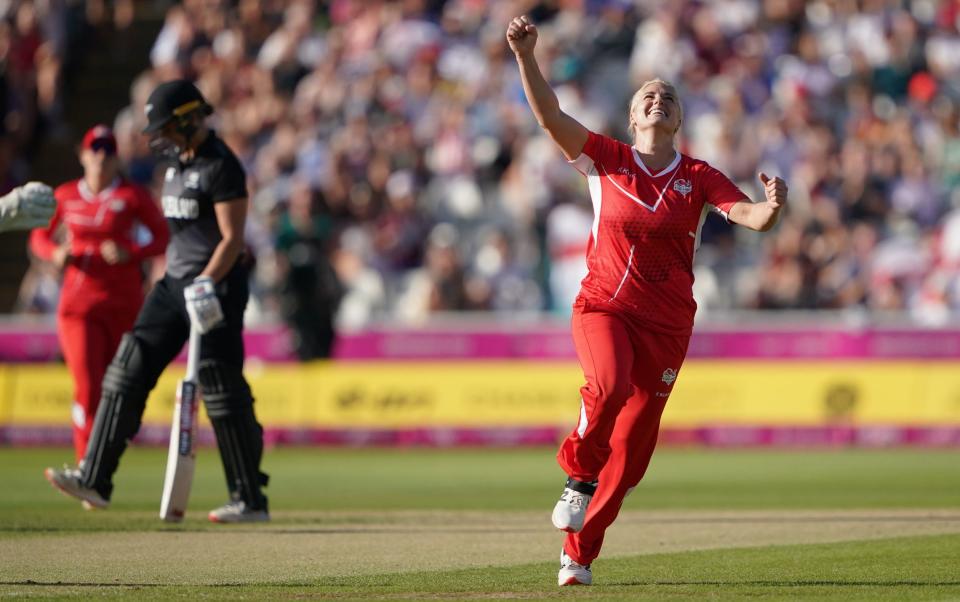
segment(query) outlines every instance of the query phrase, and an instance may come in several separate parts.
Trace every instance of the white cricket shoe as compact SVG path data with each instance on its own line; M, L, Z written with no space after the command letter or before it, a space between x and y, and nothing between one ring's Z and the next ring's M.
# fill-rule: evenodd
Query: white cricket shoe
M64 465L64 469L45 468L44 477L56 488L65 494L80 500L84 508L105 509L109 506L109 500L105 499L96 490L83 486L81 469L71 469Z
M592 585L592 574L590 565L585 566L575 562L562 548L560 559L560 569L558 575L558 586L584 585Z
M236 523L259 522L266 522L270 520L269 512L265 509L251 509L246 506L245 502L241 501L231 501L224 505L209 512L208 518L211 522L218 523Z
M552 513L552 523L557 529L572 533L578 532L582 529L588 506L596 490L597 482L587 483L568 478L564 489Z

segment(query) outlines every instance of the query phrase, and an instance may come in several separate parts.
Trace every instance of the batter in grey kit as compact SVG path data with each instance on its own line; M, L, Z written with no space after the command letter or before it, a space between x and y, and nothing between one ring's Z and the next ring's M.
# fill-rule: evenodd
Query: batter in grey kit
M248 300L248 270L243 241L247 204L244 170L235 156L204 122L213 110L193 84L182 79L159 84L145 106L152 149L171 161L164 173L161 202L172 233L167 252L167 271L144 302L132 331L125 334L104 378L102 398L86 454L79 468L47 469L46 477L55 487L93 507L107 508L113 489L112 478L128 442L139 430L147 396L164 369L180 351L189 336L191 322L202 334L198 377L208 417L213 425L227 481L230 502L208 513L212 522L244 522L269 520L267 497L261 492L269 477L260 471L264 433L255 416L252 394L242 372L244 357L242 334L244 308Z

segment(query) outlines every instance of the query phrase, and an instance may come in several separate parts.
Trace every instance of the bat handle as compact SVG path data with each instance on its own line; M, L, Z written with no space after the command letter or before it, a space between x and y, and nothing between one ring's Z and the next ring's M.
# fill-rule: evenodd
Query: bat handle
M200 348L201 334L196 327L191 326L188 345L187 367L185 380L196 383L197 379Z

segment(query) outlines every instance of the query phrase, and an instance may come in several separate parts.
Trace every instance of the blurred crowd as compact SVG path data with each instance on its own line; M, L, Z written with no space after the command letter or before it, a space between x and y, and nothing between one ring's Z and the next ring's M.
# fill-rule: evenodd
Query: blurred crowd
M151 180L154 164L142 135L144 100L156 82L175 77L192 77L217 111L211 121L248 169L251 197L248 239L256 258L252 319L291 321L304 333L303 345L322 345L331 316L341 328L360 327L374 320L416 324L441 311L487 310L509 315L543 311L567 313L585 270L584 257L592 216L585 183L541 132L525 102L516 65L503 36L511 17L528 13L541 29L537 55L565 110L590 128L627 140L627 103L638 84L656 75L676 83L686 112L679 147L725 171L758 201L757 171L783 175L790 185L790 208L775 230L763 236L708 218L695 270L701 314L730 309L833 309L907 312L928 323L942 322L960 308L960 145L960 2L874 0L554 1L415 0L381 1L186 0L170 7L150 55L152 68L132 83L130 105L115 121L121 156L134 179ZM320 342L305 342L316 331Z
M75 16L59 3L0 2L0 195L28 179L30 162L42 137L61 126L62 110L61 87L64 61L77 30L73 26Z
M95 29L108 20L118 29L127 28L134 16L134 0L85 0L81 2L65 0L0 0L0 194L28 180L31 165L44 137L69 137L64 118L64 92L67 80L82 60L86 49L95 35Z

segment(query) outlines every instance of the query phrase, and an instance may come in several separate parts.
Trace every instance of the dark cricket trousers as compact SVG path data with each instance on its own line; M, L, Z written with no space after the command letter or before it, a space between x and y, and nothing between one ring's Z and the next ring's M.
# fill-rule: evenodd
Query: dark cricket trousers
M124 376L138 384L137 388L148 392L153 389L161 373L180 352L189 336L190 322L185 303L183 289L192 283L192 278L178 279L165 275L155 286L146 299L132 330L143 361ZM199 363L212 359L220 361L236 374L237 403L250 405L252 399L248 385L242 375L244 348L242 333L244 311L249 297L248 270L239 264L215 287L224 315L224 322L201 337ZM84 483L108 498L113 489L112 478L127 443L140 429L147 394L127 396L110 417L104 412L98 412L94 431L111 434L92 438L82 465ZM253 418L260 440L255 443L262 454L262 430Z

